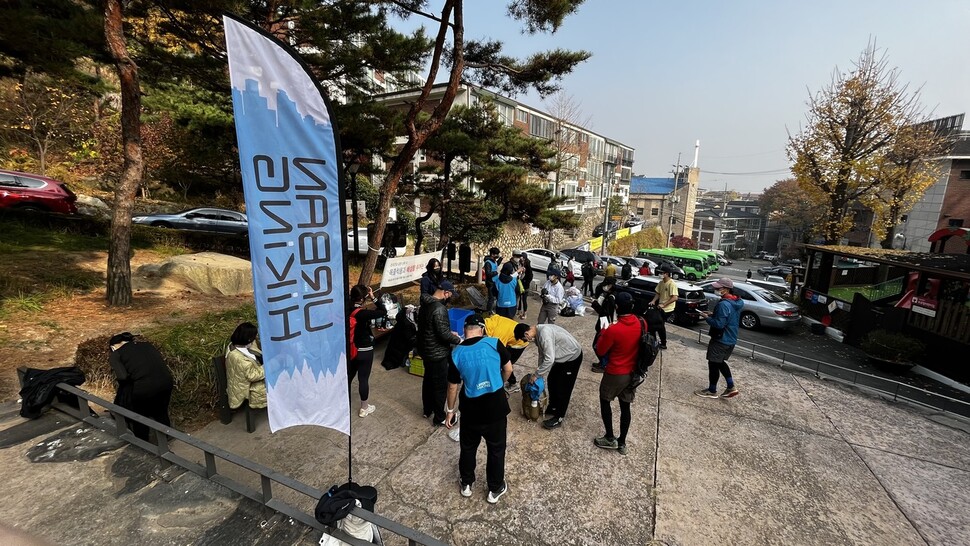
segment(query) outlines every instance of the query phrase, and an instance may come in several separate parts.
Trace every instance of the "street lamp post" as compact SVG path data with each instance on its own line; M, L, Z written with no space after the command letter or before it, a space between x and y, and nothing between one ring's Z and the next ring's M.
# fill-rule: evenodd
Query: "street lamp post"
M351 194L353 241L354 255L359 257L359 241L358 226L359 220L358 216L357 195L357 182L356 175L360 166L356 161L346 167L351 179Z
M610 192L615 168L615 164L607 161L603 164L608 167L606 191L605 208L601 251L603 255L607 255L607 250L609 219Z

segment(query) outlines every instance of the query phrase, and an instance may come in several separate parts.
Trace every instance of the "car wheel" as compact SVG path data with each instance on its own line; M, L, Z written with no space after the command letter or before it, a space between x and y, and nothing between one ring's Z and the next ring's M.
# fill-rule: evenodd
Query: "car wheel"
M157 221L150 224L150 225L154 227L167 228L171 228L173 227L170 223L163 221Z
M759 326L760 322L757 316L754 313L746 312L741 314L740 321L740 326L746 329L753 329Z
M690 281L696 281L697 279L696 275L692 274L688 274L686 278Z
M38 206L30 205L26 205L17 207L18 211L24 212L32 214L41 213L46 210Z

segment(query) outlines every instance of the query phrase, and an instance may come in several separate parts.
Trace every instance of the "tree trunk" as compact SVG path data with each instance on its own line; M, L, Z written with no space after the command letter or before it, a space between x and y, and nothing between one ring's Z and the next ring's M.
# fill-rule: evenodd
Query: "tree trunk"
M419 216L415 218L415 241L414 254L416 255L421 254L422 250L423 238L422 224L430 219L430 218L437 208L437 203L432 203L427 214L423 216Z
M449 233L450 227L449 217L450 215L450 189L451 167L452 157L446 154L444 160L442 196L441 219L439 226L439 240L437 250L445 249L450 241Z
M140 130L140 91L137 66L127 53L123 24L123 9L121 0L105 0L105 29L106 41L119 77L121 93L121 127L124 158L121 178L116 188L109 246L107 281L107 299L110 305L130 305L132 296L130 258L131 219L135 197L143 175L143 165Z

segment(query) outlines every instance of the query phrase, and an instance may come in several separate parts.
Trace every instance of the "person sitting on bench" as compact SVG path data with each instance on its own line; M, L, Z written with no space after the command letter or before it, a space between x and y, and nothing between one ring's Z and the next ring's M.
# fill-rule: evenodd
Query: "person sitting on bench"
M265 375L262 363L262 355L256 344L256 340L258 331L256 326L249 322L244 322L237 326L231 337L230 344L227 351L226 358L227 391L230 408L237 409L247 400L251 408L265 408L267 404L267 395L265 383Z

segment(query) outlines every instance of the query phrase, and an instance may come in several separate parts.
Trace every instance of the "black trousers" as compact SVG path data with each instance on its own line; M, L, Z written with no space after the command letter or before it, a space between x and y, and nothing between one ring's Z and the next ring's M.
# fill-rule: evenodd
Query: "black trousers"
M554 363L551 369L548 380L549 402L547 413L555 417L563 418L565 416L576 381L583 357L582 352L577 358L563 363Z
M168 410L172 392L172 387L160 391L156 391L152 393L139 393L135 391L132 396L131 405L131 410L141 415L148 417L157 422L167 426L171 426ZM149 434L151 429L146 425L129 420L131 430L136 437L149 442Z
M620 436L616 437L619 444L625 445L626 437L632 420L631 403L619 400L620 414ZM605 436L608 438L615 438L612 417L611 401L600 399L601 411L601 415L605 429Z
M709 371L709 384L712 386L716 386L720 375L724 376L725 380L732 379L732 373L726 361L718 362L714 362L708 361Z
M482 439L485 440L487 453L486 458L486 476L489 492L497 492L501 490L505 480L504 476L507 432L507 416L503 416L499 419L488 424L470 424L463 422L461 426L460 441L459 473L462 485L472 485L475 481L476 459L477 451Z
M660 343L663 345L666 345L667 337L666 326L666 322L669 317L673 312L667 313L669 312L664 311L658 307L663 316L663 322L661 322L657 331Z
M514 365L522 354L524 353L526 347L518 348L512 348L506 347L510 354L510 362ZM510 384L515 384L518 382L513 368L513 371L510 375L507 381Z
M423 415L433 414L435 424L445 420L444 404L446 403L448 359L436 360L424 359L424 365L425 369L423 378L422 387Z
M373 365L373 350L359 351L356 358L352 359L348 367L348 388L355 377L359 375L358 383L360 400L365 401L369 399L369 379Z

